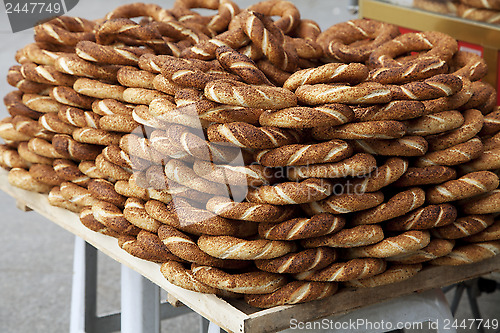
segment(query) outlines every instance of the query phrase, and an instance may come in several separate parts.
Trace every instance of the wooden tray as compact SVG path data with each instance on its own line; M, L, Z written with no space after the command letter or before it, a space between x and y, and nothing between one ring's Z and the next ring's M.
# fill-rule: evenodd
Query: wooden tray
M474 264L456 267L427 267L415 277L409 280L390 285L370 289L350 290L343 290L329 298L323 300L291 306L281 306L263 310L254 308L249 306L241 300L226 301L211 294L203 294L186 290L171 284L160 273L160 265L133 257L119 247L116 239L91 231L81 224L77 214L57 207L50 206L47 199L47 195L30 192L11 186L7 180L7 171L0 169L0 189L18 200L18 207L30 208L72 233L82 238L110 257L138 272L165 290L172 296L196 312L229 332L255 333L274 332L289 328L291 318L305 322L333 315L341 315L362 307L417 292L445 286L476 277L495 271L500 271L500 256Z

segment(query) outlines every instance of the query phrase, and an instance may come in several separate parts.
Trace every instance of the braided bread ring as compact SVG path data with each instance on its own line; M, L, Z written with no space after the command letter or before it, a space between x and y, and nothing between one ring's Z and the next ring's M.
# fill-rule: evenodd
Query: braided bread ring
M288 170L288 178L292 180L298 180L312 177L317 178L341 178L349 176L356 177L362 176L371 173L376 167L376 161L374 157L369 154L360 153L336 163L329 163L291 167Z
M126 88L119 85L108 84L100 81L86 78L80 78L75 81L73 88L76 92L84 95L101 99L115 99L119 101L124 101L123 97L123 93Z
M136 237L128 235L120 235L118 238L118 246L127 252L131 255L141 259L153 262L159 263L164 262L159 257L152 253L144 249L137 240Z
M407 133L410 135L426 136L450 131L458 128L464 124L464 117L459 111L443 111L443 112L427 115L411 120L405 122L407 129ZM448 133L444 134L448 136Z
M500 107L496 107L494 111L487 114L484 118L484 122L483 127L480 133L481 136L492 135L497 134L500 130ZM23 97L23 102L24 100L24 95Z
M419 81L407 83L401 86L393 85L389 86L393 99L425 100L454 95L456 93L462 89L463 85L462 80L457 76L450 74L439 74L426 79L423 81Z
M452 204L442 204L438 205L429 205L418 209L403 216L390 220L385 223L385 228L389 231L396 231L419 230L428 229L445 226L455 222L457 215L457 210Z
M102 154L101 154L96 157L95 162L96 166L98 170L109 178L116 180L127 180L132 176L133 170L127 168L123 168L113 163L106 160Z
M395 66L391 65L373 69L369 75L369 79L383 84L400 84L411 83L419 80L428 78L445 73L448 69L446 61L435 57L427 57L423 56L403 63L397 63ZM409 87L413 87L413 90L422 85L418 84L409 84Z
M399 32L397 27L390 24L369 20L357 19L359 20L352 20L334 25L329 28L320 34L317 39L317 43L321 45L324 51L327 56L347 63L356 62L365 62L373 51L381 45L397 36Z
M295 240L321 236L337 232L345 226L345 219L326 213L322 213L313 216L310 218L295 218L277 224L275 223L261 223L258 228L259 234L263 238L271 240Z
M480 139L477 136L465 142L446 149L427 153L427 154L419 158L415 162L415 166L419 167L423 167L435 165L447 165L449 166L462 164L478 158L482 153L483 149L483 145Z
M435 99L422 101L423 105L424 103L425 110L424 114L430 114L450 110L454 110L459 108L468 102L471 98L473 94L472 85L471 81L465 78L461 80L463 84L462 90L453 95L449 96L442 97Z
M398 263L399 264L416 264L429 261L446 255L452 251L455 244L454 240L436 239L431 239L429 245L420 250L410 254L406 254L387 258L385 260Z
M242 148L261 149L274 148L299 142L300 138L298 133L292 130L281 129L274 127L258 127L242 122L236 122L232 123L211 125L208 129L207 135L210 142L227 143Z
M76 129L73 133L73 137L77 142L99 145L114 145L119 144L122 137L122 135L117 133L105 131L106 130L97 129L89 127L80 128Z
M314 144L304 145L294 144L296 145L287 145L270 150L265 150L258 152L255 156L255 160L260 164L267 167L289 166L304 165L323 163L334 163L345 159L352 155L352 146L347 142L340 140L333 140Z
M370 288L400 282L408 279L416 275L422 268L421 264L406 265L402 264L396 264L391 266L386 270L382 273L368 278L357 280L352 280L344 283L347 287L364 288Z
M198 240L198 245L202 251L214 257L222 259L238 259L245 260L268 259L279 257L296 250L296 244L292 242L282 241L273 241L260 239L256 240L246 240L230 236L212 236L202 235Z
M222 46L217 49L216 54L217 58L222 66L228 71L242 78L247 84L262 85L267 85L271 86L273 85L261 70L256 65L253 60L242 54L226 46Z
M75 54L67 54L57 58L54 63L54 67L57 71L74 76L79 76L111 82L117 82L117 73L120 67L116 65L110 65L94 63L85 60L79 57Z
M244 267L246 263L242 261L232 260L226 260L215 258L202 251L190 237L170 226L166 225L161 225L158 230L158 235L162 243L171 252L178 257L189 262L215 267L232 269Z
M494 223L484 230L474 235L464 238L465 241L474 243L499 240L500 238L500 221L499 223L497 219Z
M100 116L93 112L89 111L84 111L80 109L68 106L61 106L58 112L58 116L60 120L70 125L78 127L87 127L98 128Z
M188 290L204 293L211 294L220 294L220 290L216 288L211 287L197 280L190 269L186 269L183 264L175 261L167 261L161 265L160 270L164 277L172 284Z
M426 140L419 136L407 136L392 140L355 140L354 142L355 148L359 151L365 152L370 154L388 156L422 156L427 152L428 144Z
M255 271L244 273L236 273L230 274L214 267L204 266L199 266L193 263L192 267L192 271L196 279L215 288L217 288L233 292L248 294L266 294L274 291L286 284L286 278L282 275L260 271Z
M460 167L462 171L467 173L470 172L486 170L496 170L500 168L500 148L489 150L485 149L479 157L472 161L468 163L461 165Z
M88 191L92 194L94 198L111 203L116 206L123 208L126 202L126 198L120 195L115 191L113 183L103 179L92 179L88 185Z
M7 78L7 82L12 86L18 89L24 93L38 94L42 95L46 95L52 87L51 85L29 81L24 78L21 72L21 66L11 66L8 71Z
M300 244L306 248L314 248L324 246L339 248L345 248L365 246L377 243L384 239L384 233L382 227L378 225L360 225L347 229L343 229L333 234L312 238L302 240Z
M86 187L91 179L81 172L76 164L71 161L63 159L57 159L53 161L53 167L57 175L62 179L66 181L70 181L78 185Z
M82 18L76 17L61 16L53 19L45 23L35 26L35 40L38 42L44 42L58 45L71 46L76 45L79 41L86 40L94 40L94 33L92 33L95 23L91 21Z
M76 127L68 124L64 122L59 118L57 114L52 113L48 113L41 116L38 121L42 128L49 132L67 134L71 135L76 128ZM45 135L45 137L38 135L37 137L44 138L42 139L47 139Z
M427 185L435 184L439 184L452 179L456 179L456 171L452 168L444 166L429 166L425 167L419 168L412 167L407 169L406 171L393 185L397 187L405 187Z
M285 128L311 128L320 126L324 127L329 126L335 126L351 122L354 118L354 114L351 108L342 104L327 104L313 108L305 107L297 107L287 108L275 111L265 111L260 116L259 121L262 126L273 126Z
M392 120L396 120L398 121L416 118L422 116L425 110L424 105L422 102L414 100L396 100L384 105L375 105L364 107L353 107L353 110L356 120L361 122L370 121Z
M206 84L204 91L205 97L213 101L223 104L235 105L239 106L255 108L272 109L280 109L297 106L297 97L293 93L286 89L278 87L260 86L252 86L241 82L230 80L215 80Z
M0 165L5 168L20 168L25 169L29 168L29 162L23 159L20 155L17 150L11 149L5 145L0 145Z
M499 180L497 175L488 171L481 171L470 173L455 180L448 181L440 185L429 188L426 193L427 201L432 204L436 204L441 203L459 200L472 197L484 193L490 192L497 188L499 184Z
M38 181L34 179L34 178L27 170L19 168L12 168L8 174L8 180L10 184L16 187L29 191L41 193L47 193L51 190L53 186Z
M360 179L356 179L352 181L352 185L355 190L360 193L369 192L374 192L379 190L393 183L402 177L406 172L408 168L408 161L400 158L389 158L382 166L378 167L371 173L365 177Z
M326 199L325 200L312 202L301 206L310 216L325 212L336 214L344 214L367 209L374 207L382 203L384 199L384 196L382 192L375 192L371 193L343 193L339 195L333 195Z
M485 214L496 213L500 212L500 189L496 189L486 194L474 199L468 200L464 203L462 209L464 213L469 214Z
M95 99L78 93L73 89L69 87L59 86L54 88L50 91L50 95L53 99L62 104L85 109L91 109L92 104L95 100Z
M300 21L300 13L296 7L290 2L279 0L272 0L270 1L266 1L260 2L249 7L248 6L248 10L253 10L257 12L261 13L267 16L281 16L274 23L277 27L283 31L283 33L288 33L295 29L299 25Z
M94 218L91 207L83 207L80 212L80 220L83 225L89 229L96 232L113 237L117 238L121 235L117 232L108 228Z
M60 192L60 188L58 186L54 186L49 193L47 198L50 205L62 208L79 214L82 208L81 207L67 200L62 196Z
M91 193L85 188L75 184L71 182L63 182L60 186L61 194L65 199L82 207L91 206L95 205L99 200L93 197Z
M385 258L414 252L427 246L430 241L430 235L428 231L410 230L393 237L388 237L378 243L362 247L350 248L348 249L349 253L348 254L350 258L364 257Z
M399 193L390 198L387 202L368 210L357 213L354 217L352 223L353 225L368 224L373 224L377 223L401 216L423 205L425 201L425 191L420 188L412 188L410 189Z
M454 265L452 266L460 265L469 264L477 262L482 261L500 254L500 241L489 241L487 242L483 242L470 244L461 246L456 248L451 252L447 255L430 261L431 264L436 265Z
M38 83L51 85L62 86L72 86L77 79L73 76L62 73L56 70L53 66L39 65L32 63L26 63L21 66L20 71L24 78L30 81Z
M272 293L260 295L245 295L245 300L249 305L260 308L270 308L275 306L304 303L325 298L331 296L337 292L338 287L336 284L328 282L310 282L292 281Z
M298 204L318 201L326 198L332 194L332 183L328 180L313 178L309 178L301 182L286 182L275 185L268 185L255 188L248 188L247 200L254 203L279 205Z
M51 140L54 134L41 126L39 122L30 118L20 115L18 115L12 118L11 122L15 130L16 131L22 133L31 137L36 137L47 140ZM41 116L44 117L50 114L45 114Z
M494 222L493 216L489 215L470 215L459 218L451 224L437 228L432 229L432 235L437 238L450 239L457 239L466 237L480 232L484 230Z
M158 232L158 229L162 224L158 221L152 218L146 211L144 207L144 203L142 200L135 198L127 198L124 207L123 214L126 219L131 223L144 230L155 233Z
M137 66L141 55L153 53L151 49L139 47L133 47L125 46L125 47L105 45L101 45L91 41L81 41L76 46L75 51L78 56L83 59L92 62L115 65L122 65Z
M337 259L337 252L333 249L325 247L321 247L313 249L308 249L295 253L290 253L281 257L270 259L263 259L255 261L256 266L261 270L273 273L278 273L283 274L288 273L293 274L313 270L321 269L329 265Z
M283 85L284 88L294 91L300 86L307 84L309 85L323 83L348 82L354 84L364 81L368 76L368 70L365 65L358 63L343 64L339 63L329 63L315 68L305 69L295 72L287 79Z
M135 236L139 233L140 229L137 227L129 223L124 217L121 209L111 203L103 201L99 201L92 206L92 212L96 220L111 229L122 234Z
M480 21L492 24L496 24L500 23L500 18L497 10L483 9L477 8L470 6L466 5L462 3L457 6L457 16L467 19L476 21Z
M291 207L281 206L277 206L266 204L260 204L245 202L235 202L225 197L214 197L206 202L206 208L217 215L225 218L249 221L256 222L277 223L281 222L290 218L296 213L295 209Z
M327 267L320 270L304 272L294 275L295 278L299 280L317 281L340 282L368 278L381 273L386 270L386 263L383 259L367 258L363 258L359 259L353 259L346 262L334 263Z
M276 181L276 177L272 174L272 170L269 169L260 165L251 165L245 166L235 165L217 165L208 161L196 160L193 166L193 170L197 175L210 181L229 185L250 186L254 186L267 185Z
M28 144L27 142L20 142L18 148L18 152L20 157L24 160L29 163L33 163L46 164L52 165L54 159L52 158L47 157L34 153L29 149Z
M392 93L389 88L381 84L373 82L366 82L354 86L340 85L317 84L313 85L303 85L297 88L295 93L299 102L308 105L316 105L332 103L359 104L374 104L387 103L392 100Z
M35 180L49 185L56 186L60 185L64 181L57 174L54 169L51 165L43 164L34 164L30 166L29 171L30 174Z
M468 101L468 102L460 106L461 110L475 109L479 110L485 115L493 111L496 105L497 94L494 87L487 83L480 81L474 81L472 84L472 97Z
M28 145L28 149L33 153L35 153L42 156L50 158L64 158L66 157L57 152L54 146L49 142L45 140L38 138L33 138L29 140ZM53 163L48 163L51 164Z
M102 147L94 145L81 143L76 141L71 137L67 135L60 134L56 134L52 140L52 144L54 148L59 154L63 155L67 158L79 161L82 160L91 160L95 159L101 153Z

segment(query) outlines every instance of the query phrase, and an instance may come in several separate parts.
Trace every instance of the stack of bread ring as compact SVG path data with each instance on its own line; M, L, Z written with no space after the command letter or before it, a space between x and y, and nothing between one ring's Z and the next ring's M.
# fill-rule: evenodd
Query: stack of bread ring
M461 0L457 7L457 15L463 18L478 21L484 22L492 24L500 24L500 0Z
M0 149L0 165L9 170L9 183L26 190L47 193L50 204L76 212L87 228L118 239L119 246L134 256L161 264L161 272L169 282L187 289L227 297L243 297L250 305L262 308L313 301L333 295L341 287L356 288L373 287L405 280L431 265L463 265L484 260L500 253L500 192L497 171L500 167L500 115L494 88L481 80L488 68L479 56L458 50L455 39L438 32L400 34L395 26L374 21L355 20L335 25L322 32L314 21L302 18L292 2L268 0L242 10L231 0L177 0L171 9L140 3L124 5L95 21L69 17L56 18L35 28L35 42L18 51L7 80L17 89L3 98L10 116L1 121L0 135L5 142ZM214 16L202 16L196 8L212 9Z

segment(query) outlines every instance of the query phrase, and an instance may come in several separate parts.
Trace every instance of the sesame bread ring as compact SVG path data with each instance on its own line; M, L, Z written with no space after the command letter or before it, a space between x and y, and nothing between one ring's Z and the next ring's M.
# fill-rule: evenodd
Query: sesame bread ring
M481 156L483 149L483 145L480 139L477 136L467 141L445 149L437 151L429 152L425 155L418 158L415 162L415 167L423 167L437 165L444 165L451 166L466 163Z
M424 58L430 58L435 57L445 62L449 62L458 49L457 41L453 38L441 32L429 31L431 32L410 33L401 35L386 43L374 51L370 56L369 62L370 66L374 68L386 66L397 66L398 64L394 58L400 55L413 51L428 51L424 54L417 58L417 62ZM412 78L413 80L428 77L429 72L423 72L424 77ZM407 62L405 65L409 68L412 64ZM435 73L431 73L433 76Z
M453 168L444 166L428 166L423 168L410 167L393 185L397 187L405 187L427 185L436 184L440 184L449 180L456 178L457 173Z
M474 196L492 191L498 187L499 183L498 176L490 171L481 171L470 173L455 180L451 180L439 185L429 188L426 193L427 201L432 204L436 204L453 201L469 198Z
M75 126L67 124L61 120L57 114L53 113L48 113L41 116L38 121L42 128L49 132L56 133L67 134L71 135L76 128Z
M80 214L80 221L84 226L93 231L109 236L117 238L121 235L119 233L113 230L108 228L94 218L91 207L82 207Z
M137 242L141 248L143 248L147 252L156 257L160 259L160 262L165 262L171 260L180 262L184 261L182 259L170 253L166 247L160 239L157 234L149 232L145 230L141 230L137 236Z
M28 169L30 164L29 162L23 159L20 155L17 150L11 149L5 145L0 145L0 165L5 168L17 168Z
M383 273L368 278L357 280L353 280L345 282L345 286L349 287L360 288L371 288L384 285L391 284L403 281L408 279L416 275L422 268L422 264L403 265L405 264L395 264L386 269Z
M69 160L63 159L57 159L53 161L53 167L55 171L59 178L63 179L63 180L72 182L80 186L87 187L90 178L81 172L78 167L75 163Z
M12 86L20 90L21 92L26 93L46 95L53 86L47 84L30 81L24 78L21 72L21 66L11 66L8 71L7 78L7 82Z
M229 236L212 236L202 235L198 240L198 245L202 251L216 258L225 259L255 260L260 259L271 259L279 257L291 252L295 251L297 247L295 243L284 241L273 241L260 239L254 240L247 240Z
M426 137L426 139L429 144L429 149L432 151L442 150L467 141L471 139L478 134L483 126L483 115L479 110L469 109L464 112L463 115L464 120L463 124L459 127L446 133L443 133ZM447 111L435 114L431 115L433 116L442 115ZM452 122L452 117L447 121Z
M276 0L269 1L263 1L248 7L248 10L253 10L257 12L261 13L267 16L281 16L276 20L275 25L285 33L288 33L295 29L300 23L300 13L296 7L291 3L286 1Z
M16 55L16 61L21 64L31 62L42 65L54 65L55 61L58 57L68 55L74 52L74 47L58 45L46 43L31 43L22 48Z
M291 180L298 180L312 177L317 178L341 178L349 176L356 177L362 176L371 173L376 167L376 161L374 157L369 154L360 153L336 163L329 163L310 165L291 167L288 170L288 178Z
M210 104L208 107L203 108L201 112L199 110L198 115L200 120L208 122L223 123L229 123L239 121L248 123L254 125L258 125L260 116L264 111L263 109L249 108L237 106L225 105L216 103L210 101ZM204 103L209 102L209 101L208 100Z
M59 86L67 86L71 87L77 79L73 76L59 72L53 66L39 65L32 63L26 63L21 66L21 73L25 79L34 82L44 84Z
M62 134L56 134L52 140L52 144L56 152L64 156L69 159L72 159L77 161L84 160L94 160L101 153L102 147L96 145L81 143L74 140L71 136Z
M16 131L24 134L31 137L36 137L47 140L52 140L54 133L46 129L37 121L25 116L18 115L12 118L11 122L13 126ZM41 117L49 115L45 114Z
M50 205L62 208L79 214L82 208L79 206L67 200L62 196L60 192L60 188L58 186L54 186L49 193L47 198Z
M249 294L265 294L270 293L285 285L287 281L286 277L282 275L260 271L254 271L243 273L228 273L217 268L208 266L201 266L194 264L192 266L192 271L196 279L197 280L216 288L238 293Z
M351 123L333 127L316 127L311 131L314 138L319 140L334 139L348 139L352 140L361 139L394 139L402 137L406 134L406 127L402 122L388 120L386 121L372 121L355 123Z
M226 197L214 197L209 199L206 204L206 209L214 213L219 216L231 219L250 221L254 222L277 223L281 222L293 217L296 211L293 207L269 205L270 204L259 204L247 202L236 202Z
M250 305L259 308L270 308L276 306L292 304L298 304L326 298L333 295L337 292L338 287L335 283L327 282L310 282L292 281L272 293L260 295L245 295L245 301Z
M132 174L133 170L127 168L123 168L117 165L106 160L102 154L99 154L95 160L96 166L100 172L104 174L108 177L117 180L128 180Z
M365 65L358 63L343 64L341 63L329 63L319 67L300 70L293 73L286 81L283 85L284 88L294 91L300 86L306 84L310 85L314 84L323 83L348 82L354 84L364 81L368 76L368 69Z
M469 214L485 214L496 213L500 212L500 189L496 189L484 195L474 199L468 200L463 204L462 209L464 213Z
M162 225L161 223L150 216L146 211L144 207L144 203L141 199L135 198L128 198L125 203L123 213L125 218L131 223L144 230L154 233L158 232L158 228Z
M359 259L353 259L346 262L333 263L327 267L320 270L310 271L304 272L294 275L295 278L299 280L317 281L342 282L367 278L382 273L386 268L386 263L383 259L367 258L363 258Z
M421 230L441 227L452 223L456 220L457 214L457 210L452 204L442 204L438 205L428 205L415 210L403 216L392 219L386 222L384 226L386 230L391 231Z
M77 127L86 127L99 128L99 122L100 116L95 113L90 111L86 111L76 108L68 106L61 106L57 114L60 120L67 124Z
M493 216L489 215L467 215L459 218L451 224L437 228L432 229L432 235L437 238L448 239L457 239L462 238L476 234L484 230L494 222Z
M231 80L215 80L206 84L204 91L206 98L219 103L253 108L274 109L280 109L297 106L297 97L293 93L286 89L278 87L262 86L255 86L240 82ZM318 103L323 104L330 102Z
M426 87L420 83L412 84L410 83L438 75L446 73L448 68L447 62L437 57L425 57L425 56L414 58L410 57L409 61L403 62L399 61L394 65L383 65L380 67L375 67L369 74L369 80L385 84L402 84L409 83L409 87L414 91L418 91L418 87ZM398 91L399 95L400 94L405 92Z
M256 62L258 67L270 80L273 83L277 86L283 86L284 82L291 76L291 73L281 70L266 59L261 59Z
M57 152L57 151L54 146L49 142L45 140L38 138L32 138L28 143L28 149L32 152L42 156L54 159L61 158L65 158L65 156Z
M196 242L192 240L192 238L178 230L168 225L161 225L158 230L158 236L162 243L171 253L188 262L215 267L232 269L241 268L247 264L243 261L235 260L226 260L215 258L200 250Z
M150 161L154 164L161 164L168 159L165 159L159 152L154 149L147 138L144 138L142 133L140 133L141 136L133 134L127 134L122 137L119 141L119 147L124 151L129 154L130 157L134 156L146 160Z
M411 230L392 237L387 237L379 243L362 247L350 248L347 250L349 251L348 256L352 258L364 257L385 258L414 252L427 246L430 241L430 236L429 231Z
M256 233L257 227L255 223L226 219L218 216L209 211L192 206L187 200L177 197L166 205L160 201L150 200L145 204L145 208L149 215L155 219L165 224L169 225L182 231L197 235L203 234L216 236L227 235L237 235L241 237L247 237Z
M164 76L160 74L156 75L152 82L153 87L157 90L167 94L170 95L174 95L177 88L178 90L178 87L170 80Z
M256 186L267 185L276 181L276 176L275 178L271 169L256 164L247 166L239 165L219 165L206 161L200 160L196 160L193 165L193 170L197 175L210 181L224 184L244 186Z
M499 240L500 238L500 224L497 219L494 223L484 230L474 235L464 238L465 241L474 243Z
M463 0L462 2L463 4L478 8L492 9L496 10L500 10L500 2L497 0Z
M35 120L39 118L42 113L35 111L24 105L23 99L24 93L19 90L8 92L3 99L4 104L7 110L11 116L21 115ZM40 95L32 94L32 96L42 96Z
M141 56L145 54L150 54L154 52L151 49L142 47L126 46L121 46L101 45L91 41L81 41L76 45L75 52L81 58L88 61L97 63L115 65L120 65L137 66Z
M449 110L455 110L466 104L471 98L473 94L472 84L470 80L463 78L462 81L463 85L462 89L458 92L452 95L429 100L422 101L423 105L424 103L425 110L424 114L429 114L436 113Z
M352 108L355 116L355 120L362 122L369 121L394 120L399 121L417 118L423 115L425 110L423 102L412 100L396 100L384 105L359 106Z
M261 114L259 121L262 126L272 126L284 128L311 128L320 126L324 127L341 125L350 122L354 119L354 114L349 106L341 104L328 104L314 108L304 107L295 107L287 108L275 111L266 111Z
M34 164L30 166L29 171L30 175L37 181L50 185L55 186L59 186L64 180L59 177L51 165L43 164Z
M156 76L156 75L150 72L138 69L138 68L130 66L123 66L118 70L117 75L117 79L120 84L127 87L131 87L149 89L155 89L152 82Z
M16 187L29 191L41 193L47 193L51 190L53 186L36 180L31 174L30 172L24 169L18 168L12 168L9 172L8 176L8 180L10 184Z
M373 82L365 82L357 85L351 86L339 84L335 85L323 84L307 85L303 85L297 88L295 92L299 103L302 103L308 105L318 105L332 103L359 104L378 104L387 103L392 100L392 92L387 86Z
M466 5L462 3L457 6L457 16L467 19L471 20L484 22L492 24L496 24L500 23L500 17L497 10L486 9L478 8Z
M28 146L28 142L20 142L18 148L18 152L20 157L24 160L29 163L33 163L44 164L52 165L54 159L50 158L31 152Z
M28 141L33 137L29 135L17 130L14 125L12 117L8 117L3 119L0 121L0 138L11 141L18 141L16 142L24 141L22 142Z
M312 202L306 205L301 206L307 214L311 216L325 212L336 214L345 214L372 208L382 203L384 199L384 196L382 192L374 192L372 193L343 193L339 195L333 195L326 199L325 200Z
M123 168L134 169L139 169L135 167L140 167L141 170L147 169L150 165L149 161L142 160L136 157L133 162L131 158L127 153L122 150L116 145L110 145L102 150L103 157L110 162L115 164ZM144 166L140 165L144 163Z
M129 103L136 104L149 105L154 99L159 98L172 98L168 95L153 89L137 88L128 88L123 91L123 101Z
M140 229L129 222L124 218L122 210L116 206L111 203L103 201L99 201L92 206L92 212L95 219L107 227L113 230L122 234L135 236L139 233Z
M411 120L404 122L407 128L407 133L410 135L426 136L450 131L458 128L464 124L464 116L460 112L456 111L443 111L443 112L427 115Z
M489 241L487 242L483 242L475 243L464 245L454 248L454 250L447 255L430 261L431 264L436 265L454 265L452 266L460 265L469 264L482 261L497 255L500 253L500 241Z
M143 248L134 236L126 235L122 235L118 237L118 246L127 252L131 255L141 259L153 262L160 263L164 261L159 257Z
M61 195L67 200L78 205L82 207L91 206L95 205L99 200L93 196L91 192L85 188L74 183L70 182L63 182L60 186Z
M45 23L35 26L35 41L49 43L59 45L64 45L75 46L79 41L86 40L94 40L94 35L92 31L94 27L95 23L92 21L77 17L62 16L53 19Z
M471 81L476 81L482 79L486 74L487 70L487 66L483 58L475 53L463 51L459 50L454 56L451 60L450 64L451 68L455 70L453 74Z
M104 174L98 170L95 164L95 161L83 161L79 163L78 167L81 172L90 178L103 179L107 179L108 177Z
M356 191L360 193L367 192L374 192L379 190L393 183L402 177L406 172L408 168L408 161L400 158L389 158L382 166L378 167L372 172L368 175L360 179L356 179L351 183L353 187Z
M135 121L133 117L128 115L115 114L113 115L107 115L103 116L99 119L98 128L107 131L117 132L124 133L130 133L139 126L139 123Z
M337 248L345 248L365 246L377 243L384 239L384 233L382 227L378 225L360 225L352 228L344 229L332 234L302 240L301 245L306 248L313 248L325 246Z
M83 59L74 54L66 54L57 58L54 63L54 68L59 72L74 76L84 77L101 80L109 82L117 82L117 73L121 66L94 63Z
M376 207L357 213L353 218L352 224L355 225L380 223L380 222L401 216L423 205L425 201L425 191L420 188L411 188L411 189L401 192L395 195L386 202Z
M124 101L123 97L123 93L126 88L119 85L115 85L106 83L96 80L85 78L79 78L74 82L73 89L78 93L84 95L101 99L105 99L109 98L118 100L119 101Z
M324 31L318 36L317 41L322 47L326 56L348 63L355 62L364 62L369 59L371 53L381 45L399 35L399 31L396 26L389 24L370 20L356 19L334 25Z
M286 145L298 143L301 139L299 133L292 130L282 129L274 127L258 127L242 122L233 122L235 123L221 124L214 124L209 127L207 135L210 142L222 143L243 148L258 149L262 149L275 148Z
M115 191L119 194L125 197L141 199L141 200L146 201L150 199L149 194L147 189L142 188L137 185L135 181L131 181L135 175L135 174L127 181L120 180L115 183Z
M326 213L322 213L313 216L310 218L295 218L279 223L263 223L259 224L259 235L265 239L274 240L296 240L322 236L337 232L344 227L346 219Z
M297 144L293 145L287 145L270 150L263 150L255 154L255 160L260 164L267 167L289 166L314 164L323 163L332 163L340 161L352 155L352 146L347 142L340 140L331 140L329 141L306 145L301 145Z
M497 94L495 88L490 84L485 82L479 81L474 81L472 84L472 96L469 101L460 107L461 110L473 109L477 109L481 111L484 115L488 114L492 112L496 106L496 102Z
M484 117L484 122L483 127L480 133L481 136L493 135L499 132L500 130L500 107L496 106L495 109Z
M450 74L439 74L426 79L423 81L410 82L400 86L394 85L389 86L390 90L391 90L393 99L410 100L425 100L454 95L456 93L462 89L463 85L462 80L457 76Z
M271 86L273 85L261 70L256 65L253 60L242 54L226 46L222 46L217 49L216 54L217 58L222 66L228 71L236 75L248 84L261 85L267 85Z
M113 183L103 179L92 179L88 185L88 190L96 199L112 203L116 206L123 208L126 202L126 198L118 194L114 189L114 185Z
M484 149L484 151L496 150L500 145L500 132L493 136L486 139L483 139Z
M73 137L77 142L99 145L108 145L119 144L122 136L121 134L93 128L89 127L77 128L73 133Z
M436 239L431 239L430 243L426 247L411 254L408 254L386 258L385 260L393 262L400 264L416 264L425 262L444 256L448 254L452 251L455 244L454 240Z
M157 5L153 4L135 3L121 5L106 14L105 19L126 18L143 17L147 17L151 18L156 21L161 21L171 19L173 18L170 13L166 10Z
M116 100L112 99L104 99L102 100L97 100L92 104L92 109L96 114L101 116L118 114L121 115L132 115L135 105L125 104Z
M293 72L297 66L298 55L294 49L285 49L284 36L283 32L278 28L270 18L261 13L250 10L241 13L240 16L241 27L243 31L253 43L262 50L262 52L271 63L282 70ZM293 53L289 51L293 50Z
M286 182L273 185L266 185L256 188L252 188L248 189L247 200L254 203L280 205L299 204L318 201L326 198L332 194L332 183L328 180L313 178L309 178L300 182Z

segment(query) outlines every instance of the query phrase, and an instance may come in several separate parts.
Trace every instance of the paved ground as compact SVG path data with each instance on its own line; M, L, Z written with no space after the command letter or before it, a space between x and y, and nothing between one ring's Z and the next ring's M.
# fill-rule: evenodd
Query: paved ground
M69 233L35 213L23 213L16 209L14 200L0 191L0 223L1 227L0 238L0 332L5 333L56 333L68 331L72 272L73 236ZM103 255L99 255L99 289L98 310L99 314L112 312L119 309L120 295L119 285L120 265ZM348 1L312 0L293 1L300 9L304 18L315 18L324 29L334 23L352 18L346 11ZM0 78L5 78L8 67L14 64L15 50L32 41L32 30L12 34L4 11L0 9ZM83 0L70 14L93 19L114 8L119 4L131 1L105 0ZM198 332L199 318L195 313L181 318L162 322L162 332ZM485 315L491 319L500 312L500 293L481 297L481 305ZM460 318L471 318L469 307L463 303L460 308ZM12 89L6 83L4 79L0 79L0 92L2 96ZM237 2L242 8L255 1L246 0ZM170 0L161 3L167 7L174 1ZM6 111L0 106L0 116L6 115Z

